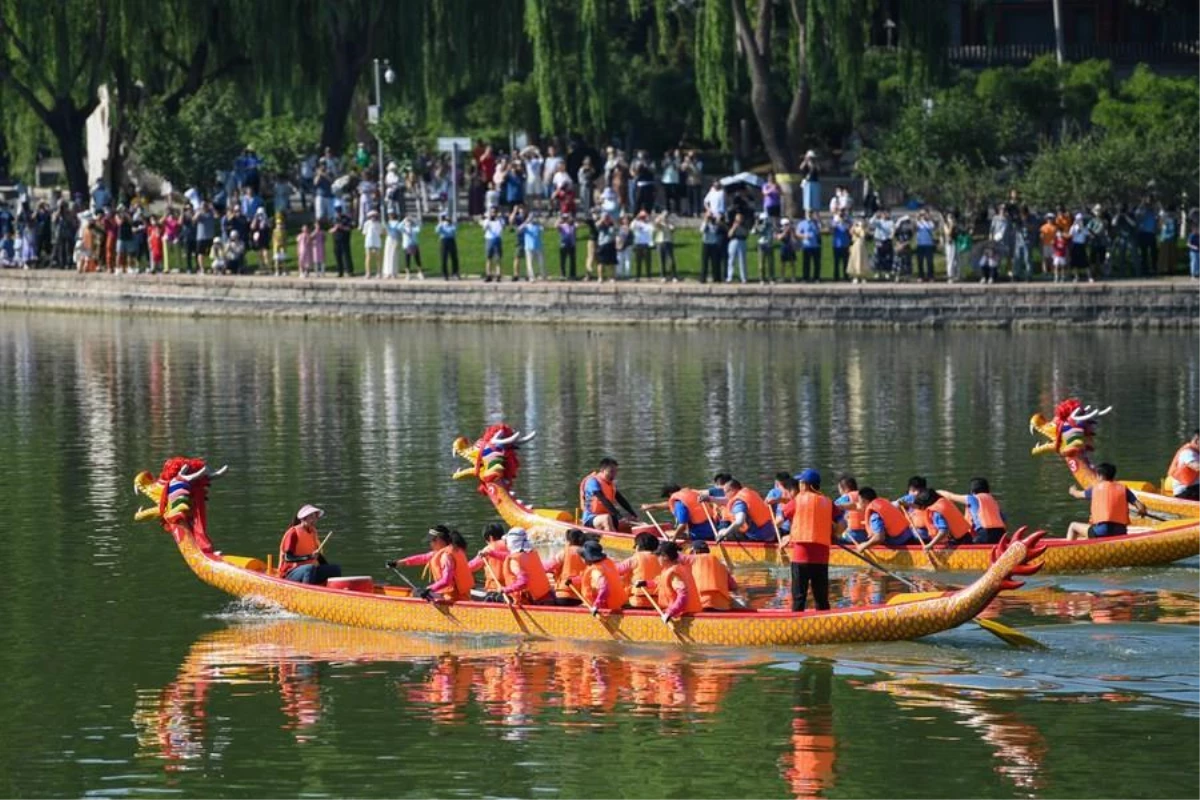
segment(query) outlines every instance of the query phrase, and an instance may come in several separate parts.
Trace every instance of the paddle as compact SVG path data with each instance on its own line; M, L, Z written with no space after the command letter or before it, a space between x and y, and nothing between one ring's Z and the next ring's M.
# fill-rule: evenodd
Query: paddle
M333 531L330 531L319 544L317 548L313 551L312 555L315 556L321 553L326 543L333 534Z
M704 512L715 542L725 562L728 569L733 570L734 565L723 545L723 540L719 535L713 518L706 504L700 503L701 507Z
M384 565L390 569L406 584L410 587L414 596L421 597L421 590L400 571L391 561ZM423 598L428 602L434 603L432 596Z
M909 524L911 530L928 561L927 565L916 565L928 571L936 571L940 569L940 565L935 559L931 550L926 547L916 532L917 529L909 512L904 506L899 506Z
M510 596L502 591L503 584L496 575L491 566L489 557L484 554L483 561L485 569L491 579L501 590L500 592L504 600L505 604L511 608L514 601Z
M649 509L643 509L647 518L649 519L657 531L661 539L665 541L670 541L664 530L652 514Z
M1011 646L1018 647L1028 647L1042 649L1049 649L1046 645L1010 627L996 621L972 618L972 622L1001 639ZM876 570L903 583L914 591L917 595L928 594L920 592L916 584L886 569L872 559L843 544L835 539L837 546L858 558ZM915 599L926 599L919 597Z
M653 597L644 586L638 588L645 596L649 601L660 617L667 626L674 630L674 627L671 623L670 618L667 618L662 610Z

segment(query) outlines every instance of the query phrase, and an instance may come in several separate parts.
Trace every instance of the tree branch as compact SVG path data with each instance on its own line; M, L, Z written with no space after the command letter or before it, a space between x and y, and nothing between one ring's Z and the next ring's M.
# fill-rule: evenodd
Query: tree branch
M756 26L756 39L759 51L765 55L769 52L770 46L770 40L772 25L772 17L771 8L772 0L758 0L758 16Z
M50 115L50 109L38 99L35 92L18 78L5 66L0 65L0 80L5 81L12 86L19 96L27 103L42 122L49 127Z
M49 81L35 66L37 62L33 55L32 51L24 41L15 32L4 14L0 14L0 37L7 38L30 67L29 72L44 89L53 97L56 93L53 86ZM9 70L10 79L15 79Z
M88 59L91 63L87 85L87 97L93 108L97 102L95 99L101 82L104 57L104 52L107 47L107 38L109 17L108 12L108 3L102 0L98 4L97 14L98 18L96 31L91 35L88 50Z

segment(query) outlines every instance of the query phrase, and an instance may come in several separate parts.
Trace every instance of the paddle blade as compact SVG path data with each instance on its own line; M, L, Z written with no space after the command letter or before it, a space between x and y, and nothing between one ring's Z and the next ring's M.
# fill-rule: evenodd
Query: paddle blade
M972 621L1004 641L1012 647L1048 650L1050 648L1041 642L995 620L976 618Z

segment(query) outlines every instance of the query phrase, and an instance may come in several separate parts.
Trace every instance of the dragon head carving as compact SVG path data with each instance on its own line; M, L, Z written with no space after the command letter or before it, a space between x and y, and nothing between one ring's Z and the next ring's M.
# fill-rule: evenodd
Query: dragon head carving
M212 471L202 459L177 456L169 459L165 462L157 478L147 471L140 472L134 479L134 494L146 496L154 505L138 509L134 517L135 521L159 519L165 528L173 529L179 526L188 527L203 545L207 544L203 529L208 486L213 479L222 476L228 467Z
M469 462L471 466L455 471L453 479L475 478L479 481L481 492L488 483L497 483L510 488L519 473L520 465L518 451L521 445L533 439L536 431L523 435L506 424L498 423L487 428L481 437L471 444L465 437L459 437L453 442L452 453Z
M1089 459L1099 417L1108 414L1112 406L1102 409L1085 406L1076 398L1069 398L1057 404L1053 419L1047 420L1041 413L1035 413L1030 420L1030 431L1036 435L1040 434L1047 440L1032 448L1032 455L1056 453L1068 459Z

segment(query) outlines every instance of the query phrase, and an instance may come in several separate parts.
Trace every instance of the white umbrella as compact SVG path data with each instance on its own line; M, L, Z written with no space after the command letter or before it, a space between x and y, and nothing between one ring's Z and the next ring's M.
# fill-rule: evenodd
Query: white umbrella
M758 176L749 172L742 172L724 178L719 181L719 183L723 189L738 184L747 184L757 188L763 184L763 180Z

